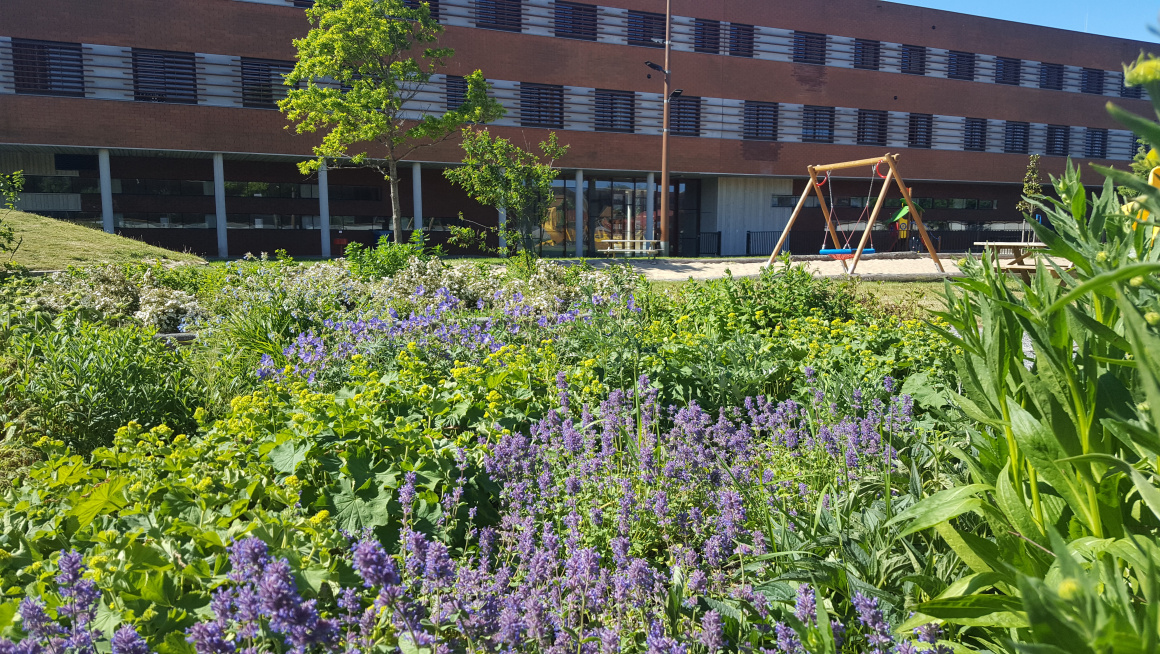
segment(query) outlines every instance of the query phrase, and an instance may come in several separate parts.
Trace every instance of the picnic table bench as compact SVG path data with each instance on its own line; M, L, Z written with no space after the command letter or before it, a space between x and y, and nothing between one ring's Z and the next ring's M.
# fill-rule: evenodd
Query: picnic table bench
M655 257L660 251L660 240L652 239L607 239L599 242L609 245L603 250L597 252L610 256L615 257L619 255L641 255Z
M998 270L1005 272L1018 273L1025 283L1030 283L1030 274L1036 270L1036 263L1027 263L1024 258L1035 251L1044 249L1046 245L1040 242L998 242L984 241L974 243L975 246L982 247L991 252ZM999 259L999 254L1004 251L1010 251L1012 255L1011 262L1004 262Z

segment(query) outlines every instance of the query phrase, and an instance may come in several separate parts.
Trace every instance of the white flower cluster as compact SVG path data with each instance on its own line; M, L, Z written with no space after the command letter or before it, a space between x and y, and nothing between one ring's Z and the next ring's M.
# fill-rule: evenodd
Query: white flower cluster
M145 325L153 327L163 333L171 333L183 331L185 326L200 317L201 311L195 297L186 292L162 287L150 286L142 290L139 299L139 309L132 315Z
M108 319L117 320L131 317L162 332L175 331L202 313L195 297L183 291L171 289L157 284L151 271L146 271L139 283L130 278L123 266L108 264L53 274L41 290L39 302L52 311L85 310L95 312Z

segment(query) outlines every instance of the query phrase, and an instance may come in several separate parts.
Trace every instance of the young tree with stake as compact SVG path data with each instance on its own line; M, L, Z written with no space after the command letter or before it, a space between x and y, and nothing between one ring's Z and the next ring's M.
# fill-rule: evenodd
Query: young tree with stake
M313 27L304 38L294 40L298 61L284 82L292 88L278 106L300 133L325 131L320 145L313 148L316 158L298 165L304 175L317 170L323 162L338 162L339 166L369 167L381 173L390 182L393 237L397 243L402 241L398 164L419 149L448 139L467 123L486 123L503 116L504 108L488 95L488 84L479 70L464 79L467 85L464 104L443 113L430 113L430 107L421 107L416 99L435 73L455 52L435 44L442 30L425 1L414 8L401 0L318 0L306 13ZM378 145L381 151L349 153L358 145Z

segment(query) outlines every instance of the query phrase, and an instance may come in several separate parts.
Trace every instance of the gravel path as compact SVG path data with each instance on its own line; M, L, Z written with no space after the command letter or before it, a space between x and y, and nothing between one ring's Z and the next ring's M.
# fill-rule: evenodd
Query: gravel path
M762 259L748 259L719 260L709 259L630 259L633 266L644 274L647 279L655 281L683 281L689 279L704 280L724 277L727 271L738 277L759 275L766 262ZM858 275L869 279L880 280L917 281L927 279L933 280L942 277L932 260L925 258L899 258L865 259L858 264ZM819 276L832 277L844 275L841 263L833 260L805 262L809 269ZM943 258L943 266L948 275L958 275L959 271L951 259ZM597 266L610 264L607 260L589 261Z

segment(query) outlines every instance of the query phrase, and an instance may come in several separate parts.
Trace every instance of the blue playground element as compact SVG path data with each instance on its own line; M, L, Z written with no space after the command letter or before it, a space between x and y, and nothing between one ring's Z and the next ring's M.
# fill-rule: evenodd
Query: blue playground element
M818 252L822 255L848 255L857 253L855 249L843 248L841 249L823 249ZM867 248L863 250L863 254L872 254L876 252L873 248Z

